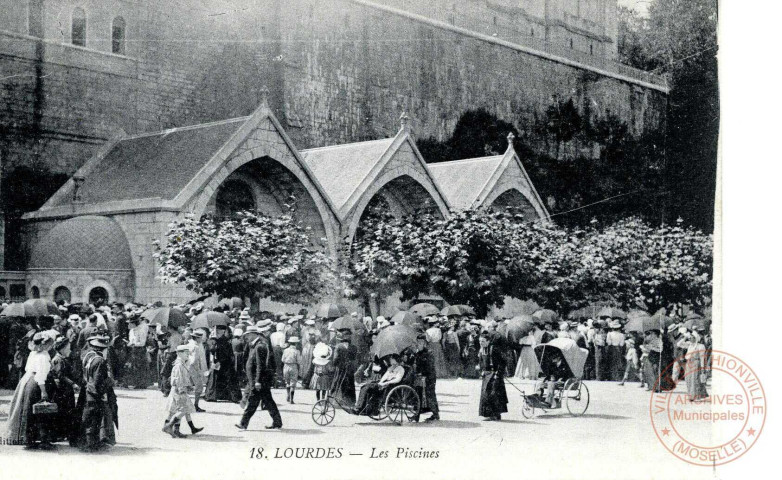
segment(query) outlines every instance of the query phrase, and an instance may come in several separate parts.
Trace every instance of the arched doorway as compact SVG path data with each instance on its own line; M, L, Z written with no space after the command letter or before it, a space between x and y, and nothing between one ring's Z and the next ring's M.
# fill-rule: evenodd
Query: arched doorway
M88 302L97 306L106 305L109 300L109 296L108 292L105 288L101 287L95 287L90 290L88 297Z
M7 295L7 294L6 290L4 286L0 286L0 300L5 300Z
M295 219L311 229L311 237L316 245L322 245L321 239L327 236L324 221L310 193L294 174L279 162L267 156L253 160L236 169L218 188L207 206L205 213L224 217L241 210L253 210L272 217L276 217L291 211Z
M514 213L518 213L522 214L524 222L533 221L540 217L531 202L520 191L515 188L511 188L501 194L490 204L489 208L495 211L510 211Z
M352 239L357 239L364 235L365 229L375 220L385 215L390 215L398 219L410 216L429 214L442 218L442 213L432 196L419 182L407 175L403 175L392 180L381 187L369 201L360 216Z
M35 286L32 286L30 290L30 294L31 298L36 299L40 298L40 291L39 287Z
M58 286L54 291L53 298L54 302L58 304L65 303L71 303L71 293L68 288L63 286Z

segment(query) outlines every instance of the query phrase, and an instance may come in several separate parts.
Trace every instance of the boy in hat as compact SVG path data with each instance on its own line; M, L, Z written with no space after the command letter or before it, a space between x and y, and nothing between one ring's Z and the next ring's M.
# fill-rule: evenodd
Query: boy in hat
M281 358L283 365L283 378L287 391L287 402L294 405L294 396L299 374L299 364L301 360L301 353L298 349L299 337L293 336L288 339L288 346L284 350Z
M185 436L180 431L180 422L182 417L185 417L193 435L204 429L195 427L192 421L191 414L195 412L195 408L188 395L189 390L193 390L194 386L190 371L187 366L190 354L190 347L186 345L181 345L176 348L177 358L172 369L171 378L171 391L169 398L167 407L168 411L168 417L162 431L172 436L172 438L184 438Z

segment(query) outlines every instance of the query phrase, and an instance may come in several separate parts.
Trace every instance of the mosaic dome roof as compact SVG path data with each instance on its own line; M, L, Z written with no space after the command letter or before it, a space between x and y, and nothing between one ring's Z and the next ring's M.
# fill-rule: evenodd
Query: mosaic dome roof
M127 239L121 227L111 218L100 216L81 216L61 222L51 230L34 246L28 268L106 270L129 270L133 269L131 254Z

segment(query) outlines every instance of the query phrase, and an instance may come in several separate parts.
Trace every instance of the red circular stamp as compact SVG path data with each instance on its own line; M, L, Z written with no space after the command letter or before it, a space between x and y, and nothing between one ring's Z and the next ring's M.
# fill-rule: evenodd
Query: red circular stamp
M667 450L682 460L695 465L710 466L723 465L739 458L755 444L764 426L766 415L766 399L762 385L752 369L736 356L718 350L698 350L678 358L661 370L656 382L662 391L653 393L650 399L650 416L656 436Z

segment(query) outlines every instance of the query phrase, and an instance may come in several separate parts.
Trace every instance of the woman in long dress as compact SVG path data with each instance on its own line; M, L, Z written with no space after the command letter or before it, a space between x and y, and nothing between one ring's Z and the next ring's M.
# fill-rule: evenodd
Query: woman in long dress
M47 332L39 332L34 334L28 346L30 353L27 357L24 374L16 388L10 404L9 415L6 425L5 441L10 444L19 445L24 445L29 448L37 446L44 448L51 448L45 424L33 412L33 407L37 402L49 400L49 392L54 392L54 381L49 376L51 368L51 359L49 351L54 346L54 338Z
M533 330L527 335L520 340L521 348L518 361L514 375L516 378L523 379L537 379L539 375L540 369L537 359L534 353L534 348L536 345L535 334Z
M707 364L706 347L701 341L701 336L696 332L692 332L692 339L689 343L686 354L687 361L686 372L686 383L688 398L691 401L707 398L708 394L706 388L706 374Z
M426 332L427 337L429 344L429 348L434 356L435 364L435 370L438 378L447 378L449 375L448 369L444 354L442 342L443 338L443 334L442 331L437 323L436 317L432 317L429 321L432 325Z
M479 415L490 421L501 421L501 414L508 411L507 407L508 399L503 377L506 368L504 355L499 345L492 341L489 332L484 332L480 338L481 349L479 353L482 381L479 409Z

